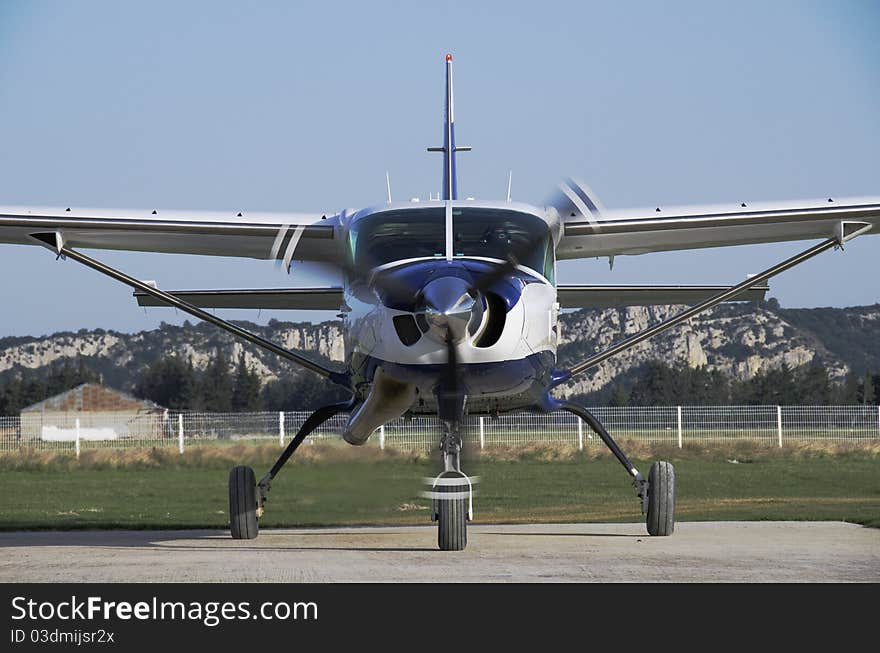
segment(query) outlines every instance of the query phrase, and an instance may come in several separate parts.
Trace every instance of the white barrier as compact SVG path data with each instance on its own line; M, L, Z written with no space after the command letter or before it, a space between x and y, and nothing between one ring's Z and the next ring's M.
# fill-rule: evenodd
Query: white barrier
M690 444L745 441L780 447L786 442L806 441L852 443L880 441L880 406L662 406L658 407L603 407L590 409L617 439L666 444L681 447ZM77 448L115 447L176 446L180 452L198 443L273 440L283 447L287 431L295 431L310 413L306 412L216 413L169 412L146 414L94 413L61 413L0 418L0 450ZM475 448L537 444L561 444L581 449L603 445L582 422L568 412L545 414L520 414L472 418L465 423L465 441ZM384 448L436 450L441 427L435 417L415 417L388 422L372 440ZM317 429L309 439L315 441L339 438L348 416L339 414Z

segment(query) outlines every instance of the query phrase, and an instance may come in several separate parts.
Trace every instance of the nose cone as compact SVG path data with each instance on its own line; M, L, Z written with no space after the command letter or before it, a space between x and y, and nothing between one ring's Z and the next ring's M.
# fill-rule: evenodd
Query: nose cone
M469 284L462 279L455 277L442 277L426 284L422 291L422 295L425 306L425 317L431 328L429 332L434 338L445 342L448 333L452 338L453 342L460 342L467 336L469 324L474 316L477 303L474 297L469 293Z

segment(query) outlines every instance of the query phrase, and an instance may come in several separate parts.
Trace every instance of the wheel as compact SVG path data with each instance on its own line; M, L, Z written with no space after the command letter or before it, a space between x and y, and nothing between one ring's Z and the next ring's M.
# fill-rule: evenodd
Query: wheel
M452 500L440 500L438 510L438 544L441 551L460 551L465 549L467 542L467 516L468 508L466 499L456 499Z
M258 533L256 486L255 475L252 468L245 466L237 466L231 470L229 477L229 514L231 535L235 539L255 539Z
M671 536L674 530L675 512L675 478L673 466L669 462L661 461L654 463L651 467L648 480L648 496L647 529L650 536Z
M460 551L465 549L467 544L467 523L469 502L467 498L458 498L454 499L437 499L438 507L438 545L440 550L447 551ZM463 486L439 486L435 489L441 493L446 492L467 492L469 488L463 478Z

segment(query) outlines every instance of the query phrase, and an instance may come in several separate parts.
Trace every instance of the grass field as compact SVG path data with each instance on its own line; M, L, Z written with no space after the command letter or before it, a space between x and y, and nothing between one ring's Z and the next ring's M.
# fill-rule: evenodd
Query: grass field
M279 452L277 445L241 445L191 448L181 457L173 449L86 450L79 461L69 455L49 452L0 455L0 529L91 528L224 528L227 523L227 474L233 464L251 464L260 478ZM843 520L880 527L880 446L854 448L799 446L780 449L746 445L703 449L694 447L650 449L644 445L627 445L636 464L646 475L651 461L660 458L673 461L677 474L677 520ZM294 526L429 523L429 500L419 498L423 477L434 476L439 462L425 455L317 444L301 448L298 459L283 470L275 482L261 526ZM541 447L497 451L466 463L466 471L480 476L475 503L476 522L550 522L637 521L643 519L627 475L612 457L596 450L581 453L565 448Z

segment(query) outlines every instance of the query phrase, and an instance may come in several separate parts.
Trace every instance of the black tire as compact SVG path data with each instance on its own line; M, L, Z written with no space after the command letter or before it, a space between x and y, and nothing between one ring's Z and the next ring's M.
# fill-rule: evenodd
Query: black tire
M440 550L447 551L461 551L465 549L467 544L467 523L469 502L467 498L437 499L438 507L438 545ZM463 484L459 486L439 486L437 489L441 494L445 492L465 492L469 490L468 484L462 478Z
M675 518L675 478L673 466L669 462L661 461L654 463L651 467L648 480L648 496L647 529L650 536L668 536L673 534Z
M234 539L253 539L257 537L258 533L256 486L255 474L252 468L245 466L237 466L231 470L229 477L229 517L231 534Z

